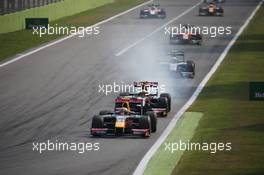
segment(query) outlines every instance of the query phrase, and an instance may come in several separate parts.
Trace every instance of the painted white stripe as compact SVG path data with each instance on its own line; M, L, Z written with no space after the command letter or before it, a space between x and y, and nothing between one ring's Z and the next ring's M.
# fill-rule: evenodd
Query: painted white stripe
M11 60L5 62L1 64L0 63L0 68L1 68L19 60L25 57L33 54L39 51L54 45L62 42L79 34L77 33L78 34L73 34L62 38L45 45L34 50L28 52L24 54L14 58ZM97 23L89 27L95 27L112 20L127 13L132 11L153 1L154 0L150 0L146 2L134 7L116 15L107 19ZM86 30L85 28L83 31Z
M220 56L214 65L199 85L191 97L185 104L176 114L173 118L170 123L159 138L144 156L133 173L133 175L139 175L143 174L146 167L148 163L151 158L162 144L173 129L179 119L184 113L192 104L196 99L208 81L215 72L219 66L226 56L227 54L238 38L247 26L254 16L263 3L263 0L262 0L248 18L243 25L239 30Z
M139 44L146 39L150 37L154 34L165 28L166 26L182 17L183 16L188 13L195 8L200 4L203 2L201 1L199 2L182 13L169 21L163 25L159 27L152 32L147 35L144 37L140 39L123 49L114 55L118 57L122 55L132 48Z

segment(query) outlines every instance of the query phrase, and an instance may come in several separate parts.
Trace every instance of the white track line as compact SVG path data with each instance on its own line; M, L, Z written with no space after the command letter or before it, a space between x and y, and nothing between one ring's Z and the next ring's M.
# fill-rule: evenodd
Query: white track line
M77 34L73 34L62 38L52 42L43 46L28 52L12 59L1 64L0 63L0 68L1 68L19 60L25 57L33 54L39 51L54 45L62 42L77 35L78 33ZM116 15L107 19L88 27L95 27L112 20L127 13L136 9L149 3L153 1L154 0L150 0L146 2L134 7Z
M133 175L139 175L143 174L146 167L148 163L151 158L168 136L175 126L178 120L184 113L192 104L196 99L208 81L217 69L226 56L227 54L238 38L247 26L254 16L263 3L263 0L261 0L257 7L255 9L239 30L220 56L217 61L202 81L196 89L195 91L191 97L179 111L178 111L162 134L159 138L144 156L133 173Z
M179 15L176 17L172 19L163 25L156 29L155 30L144 37L133 43L127 47L123 49L119 52L114 55L118 57L120 56L126 52L140 43L151 36L157 32L158 32L168 25L169 24L177 20L183 16L188 13L195 8L200 4L203 2L201 1L199 2Z

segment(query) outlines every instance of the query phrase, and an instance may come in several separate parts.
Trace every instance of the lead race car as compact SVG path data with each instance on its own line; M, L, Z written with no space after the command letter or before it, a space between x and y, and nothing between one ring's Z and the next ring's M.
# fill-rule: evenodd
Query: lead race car
M95 115L92 120L91 135L97 137L97 136L108 135L113 135L117 136L124 135L129 135L146 137L150 137L151 133L152 133L156 132L157 128L157 119L155 113L139 114L129 110L130 109L124 107L115 112L107 111L100 111L99 115Z
M163 19L166 18L166 13L164 9L159 7L161 6L158 4L151 4L149 5L143 9L140 10L140 18L144 19L147 18L159 18Z
M155 115L163 117L167 116L171 109L171 97L169 93L163 93L159 94L158 82L140 81L142 82L134 82L134 87L136 88L140 88L136 91L138 92L120 93L120 95L116 98L115 105L115 110L117 110L120 108L124 107L128 108L132 111L138 113L146 114L151 113L153 112ZM125 101L128 100L128 102Z
M180 33L175 32L171 32L170 37L170 44L192 44L201 45L202 43L202 35L195 30L196 28L195 26L187 24L186 23L183 27L184 31Z
M222 6L219 5L213 2L208 4L202 4L204 5L200 6L199 11L199 16L222 16L224 15L224 11L222 7Z

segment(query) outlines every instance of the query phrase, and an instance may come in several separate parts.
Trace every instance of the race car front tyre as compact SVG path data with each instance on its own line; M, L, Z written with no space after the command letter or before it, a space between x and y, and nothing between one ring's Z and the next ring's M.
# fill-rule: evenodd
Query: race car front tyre
M159 14L158 13L158 17L162 19L165 19L166 17L166 13L164 12Z
M151 132L156 132L157 128L157 115L152 111L148 112L147 111L147 115L149 115L151 122Z
M103 118L98 115L95 115L92 120L92 128L103 128ZM98 134L92 133L90 133L94 136L100 136Z
M151 120L149 116L142 116L140 119L140 128L143 129L148 129L148 131L141 136L145 137L150 137L151 133L150 131L151 129Z
M161 97L158 99L158 108L165 108L166 110L166 111L163 116L164 117L166 117L169 111L169 106L167 98Z
M92 128L103 128L103 121L102 117L98 116L100 115L95 115L92 120Z

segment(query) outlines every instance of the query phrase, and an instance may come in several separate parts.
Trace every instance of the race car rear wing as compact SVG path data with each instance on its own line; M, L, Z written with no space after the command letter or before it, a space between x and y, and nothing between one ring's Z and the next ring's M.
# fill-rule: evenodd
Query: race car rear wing
M133 98L124 98L118 97L120 98L116 98L115 101L117 103L126 103L127 102L132 103L136 103L140 104L143 103L143 99Z
M141 87L145 86L150 87L158 87L158 82L150 82L146 81L143 81L139 82L134 82L134 87Z

